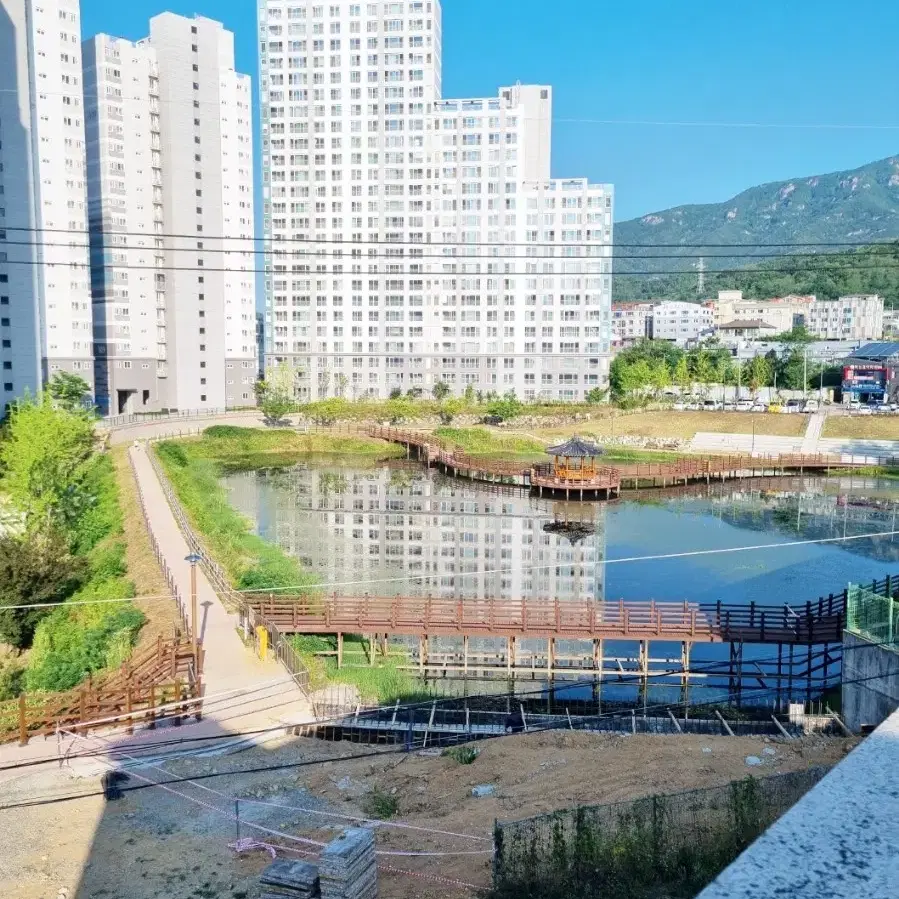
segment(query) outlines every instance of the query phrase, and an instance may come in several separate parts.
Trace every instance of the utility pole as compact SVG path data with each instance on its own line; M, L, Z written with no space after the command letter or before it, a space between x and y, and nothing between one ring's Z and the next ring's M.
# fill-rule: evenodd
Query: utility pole
M704 257L700 257L698 264L698 291L700 299L702 298L704 292L705 278L705 268Z
M201 556L194 552L185 557L185 561L190 563L191 612L191 635L195 651L200 641L199 634L198 608L197 595L197 565L201 560Z
M807 371L808 355L808 345L806 345L804 349L804 366L803 389L803 394L807 399L807 391L808 375Z

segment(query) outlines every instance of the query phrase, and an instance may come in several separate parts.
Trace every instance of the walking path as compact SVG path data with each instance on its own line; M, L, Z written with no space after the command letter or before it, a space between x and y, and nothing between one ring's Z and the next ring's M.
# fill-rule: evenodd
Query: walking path
M200 633L205 653L203 676L205 702L201 721L177 728L161 726L152 731L138 731L132 736L121 734L103 736L109 743L110 752L100 760L73 761L73 769L80 776L96 776L107 770L111 759L141 749L183 737L187 738L220 736L233 745L242 742L240 732L276 728L310 721L314 718L309 701L277 661L261 661L243 643L237 631L237 617L224 608L202 569L197 567L197 587ZM184 560L190 550L175 520L147 454L147 448L142 443L129 449L138 482L143 493L151 527L182 596L190 598L190 564ZM44 740L33 738L24 748L9 743L0 747L0 761L4 765L53 757L52 766L56 766L57 743L55 737ZM102 744L92 737L76 740L66 737L59 745L74 752L96 751ZM3 793L3 784L17 775L15 771L0 774L0 798ZM200 751L209 751L215 740L192 746ZM268 735L257 735L256 742L264 740Z
M802 452L805 454L815 454L819 452L818 444L821 436L826 418L826 412L822 409L809 415L809 418L806 430L802 443Z

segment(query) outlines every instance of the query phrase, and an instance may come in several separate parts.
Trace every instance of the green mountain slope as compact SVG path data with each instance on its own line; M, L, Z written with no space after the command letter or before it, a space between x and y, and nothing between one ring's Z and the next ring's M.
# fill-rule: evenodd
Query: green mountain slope
M899 155L873 162L853 170L773 182L748 189L725 203L682 206L615 224L616 272L623 275L629 272L659 272L658 277L633 276L616 278L615 299L667 296L698 298L696 273L701 256L708 271L746 267L773 253L793 253L814 254L841 251L841 247L794 247L798 243L851 242L859 244L899 238ZM797 276L810 264L808 255L791 265ZM728 280L727 276L706 277L706 296L712 284ZM773 266L765 262L763 268L784 268L787 260L776 260ZM661 274L674 271L694 273L684 277ZM738 254L728 251L728 246L742 247ZM750 246L760 244L786 244L781 247ZM862 266L856 258L854 268Z

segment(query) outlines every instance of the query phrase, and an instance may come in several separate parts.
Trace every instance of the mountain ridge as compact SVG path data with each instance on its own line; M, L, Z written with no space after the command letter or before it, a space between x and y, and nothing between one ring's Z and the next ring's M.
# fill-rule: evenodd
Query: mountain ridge
M829 254L845 250L840 243L869 244L899 239L899 153L852 169L769 182L749 188L721 203L685 204L615 224L615 272L620 275L638 271L652 274L616 278L616 299L649 297L683 279L672 272L693 273L694 282L701 257L708 271L743 268L780 254ZM789 266L795 271L798 262L794 259ZM729 252L729 247L740 248L739 253ZM819 245L800 247L796 244Z

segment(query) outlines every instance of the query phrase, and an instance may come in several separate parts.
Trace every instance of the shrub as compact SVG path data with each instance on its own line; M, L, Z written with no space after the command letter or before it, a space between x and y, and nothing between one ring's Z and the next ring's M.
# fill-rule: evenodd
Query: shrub
M368 817L386 820L395 816L399 810L399 801L396 796L382 792L380 789L376 788L366 795L362 803L362 807L364 812Z
M28 690L65 690L76 686L87 675L105 668L117 666L127 659L137 635L146 619L142 612L129 604L110 606L62 606L41 622L36 632L25 680ZM91 591L76 594L74 598L113 598L121 595L124 585L117 579Z
M0 702L18 697L24 689L25 668L18 659L8 659L0 664Z
M471 746L464 745L454 747L444 750L442 755L450 758L462 765L470 765L475 761L479 754L479 750Z
M61 603L76 589L86 573L85 562L70 555L64 538L57 532L52 532L42 539L35 536L29 539L7 536L0 537L0 606L38 606L42 607L7 609L0 611L0 638L19 649L29 646L39 622L52 611L42 605L49 603Z
M238 438L242 437L246 434L247 429L242 427L229 425L214 425L203 430L203 438L217 439Z

